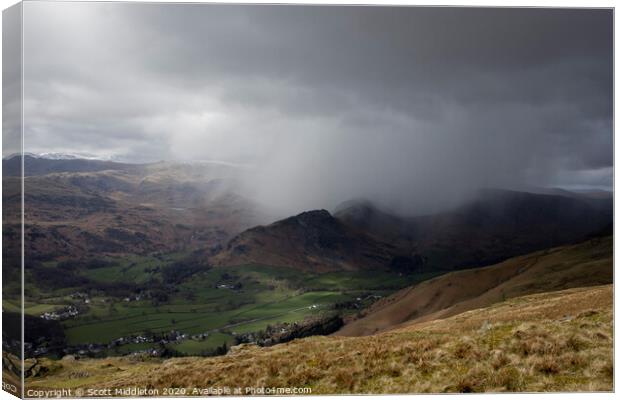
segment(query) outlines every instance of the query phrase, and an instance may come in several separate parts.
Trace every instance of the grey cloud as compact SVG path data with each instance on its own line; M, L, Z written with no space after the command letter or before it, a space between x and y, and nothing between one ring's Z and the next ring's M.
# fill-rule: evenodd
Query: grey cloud
M3 85L2 92L2 98L3 116L2 120L3 128L3 157L9 156L16 153L20 152L21 148L22 124L21 120L22 86L21 72L22 68L21 57L21 5L16 5L4 11L2 16L3 20L3 47L2 51L3 55L2 76Z
M33 152L45 150L119 154L134 159L217 159L254 164L257 174L247 185L255 197L289 211L328 206L351 197L370 197L404 210L420 210L459 198L479 186L530 184L552 186L569 182L600 187L602 178L610 187L612 179L581 172L612 167L612 10L349 7L149 4L139 3L37 3L26 3L25 18L27 140Z

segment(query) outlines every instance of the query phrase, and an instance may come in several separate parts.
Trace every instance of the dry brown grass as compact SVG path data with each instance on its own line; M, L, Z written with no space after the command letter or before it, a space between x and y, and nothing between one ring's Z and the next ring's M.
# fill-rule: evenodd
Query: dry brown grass
M344 393L395 393L539 391L609 391L613 389L612 334L612 285L582 288L516 298L486 308L470 311L442 320L431 321L372 336L360 337L311 337L267 348L246 345L234 348L229 355L213 358L181 358L162 361L154 360L141 361L128 358L111 358L103 360L65 360L57 362L61 367L56 373L26 381L29 388L145 386L158 388L171 387L311 387L313 394Z
M337 334L345 336L357 336L368 335L392 329L402 324L415 323L449 317L470 310L489 306L507 299L533 294L579 287L603 285L613 283L613 242L611 237L593 239L576 245L564 246L509 259L493 266L464 270L443 275L403 290L378 302L370 308L365 317L344 326Z

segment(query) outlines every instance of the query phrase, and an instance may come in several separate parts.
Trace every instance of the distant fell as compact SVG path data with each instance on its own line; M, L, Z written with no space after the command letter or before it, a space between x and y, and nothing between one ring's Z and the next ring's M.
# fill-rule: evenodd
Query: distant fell
M436 214L411 217L403 217L383 211L368 202L350 202L339 207L334 216L347 225L394 246L410 257L421 257L424 261L422 268L427 271L452 270L493 264L511 257L550 247L580 242L606 229L612 221L613 201L612 197L590 196L568 192L569 194L544 194L495 189L486 189L479 192L476 198L454 209Z
M394 256L395 247L380 241L341 222L325 210L313 210L275 222L269 225L251 228L233 238L211 261L217 265L236 265L254 263L288 267L319 272L338 270L355 270L387 268Z

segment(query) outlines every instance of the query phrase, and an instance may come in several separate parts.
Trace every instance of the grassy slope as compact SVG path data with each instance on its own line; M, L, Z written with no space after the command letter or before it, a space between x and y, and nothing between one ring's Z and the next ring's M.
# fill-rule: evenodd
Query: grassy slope
M17 394L10 390L11 386L3 387L3 390L17 396L21 391L21 374L17 373L20 369L20 358L12 354L3 351L2 370L2 378L3 384L9 385L13 385L17 390ZM8 367L8 364L12 364L15 369L11 371Z
M313 337L267 348L248 345L235 348L229 355L212 358L187 358L146 361L118 358L79 361L65 359L59 362L41 361L53 371L46 376L27 379L28 388L152 386L157 388L172 387L252 386L277 387L312 387L312 393L394 393L492 391L609 391L613 389L612 332L612 285L579 288L515 298L484 308L466 312L446 319L426 322L371 336L359 337Z
M345 326L338 334L348 336L367 335L393 328L403 323L425 321L454 315L472 309L484 307L508 298L555 290L611 283L613 278L613 242L611 237L593 239L577 245L560 247L513 258L490 267L467 270L447 274L403 290L373 305L366 316Z

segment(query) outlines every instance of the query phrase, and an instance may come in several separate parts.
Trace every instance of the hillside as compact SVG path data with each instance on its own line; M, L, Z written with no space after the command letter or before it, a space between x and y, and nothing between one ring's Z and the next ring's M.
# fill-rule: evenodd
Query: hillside
M510 257L549 247L580 241L589 235L611 225L611 200L608 196L588 195L556 190L553 194L486 190L476 199L453 210L430 216L403 217L380 211L368 201L353 201L342 204L333 215L322 216L317 212L308 212L306 217L295 216L268 226L256 226L276 220L276 213L244 196L238 183L247 171L243 168L217 163L173 163L131 164L85 159L50 159L25 156L25 244L28 255L35 261L88 258L93 252L108 255L165 253L179 251L202 250L219 265L236 265L253 261L264 264L322 271L382 268L409 273L437 272L491 264ZM19 191L19 156L3 160L3 202L8 207L20 207ZM5 239L12 238L20 230L21 216L8 213L5 217Z
M245 231L231 240L226 247L210 260L214 265L237 265L255 263L293 268L318 272L341 270L387 269L395 255L394 247L371 237L342 223L324 210L316 210L299 214L266 226L255 227Z
M108 170L137 171L143 170L147 165L141 164L131 164L109 161L82 159L52 159L36 157L29 155L24 155L23 160L25 169L24 176L46 175L50 173L65 172L92 172ZM21 167L22 157L16 156L2 160L4 176L21 176Z
M449 317L465 311L488 306L506 299L529 294L579 287L613 283L613 241L611 237L593 239L581 244L550 249L510 259L492 266L449 273L400 291L376 303L368 310L363 318L350 322L336 334L348 336L367 335L390 329L404 323L412 323Z
M547 248L583 241L590 235L607 227L612 219L612 197L593 196L565 191L549 193L535 193L493 189L480 190L476 197L455 209L431 215L408 217L402 217L385 212L366 201L348 202L338 207L333 215L347 225L392 244L411 257L423 260L418 269L423 271L452 270L493 264L511 257Z
M566 191L561 195L555 195L490 189L481 191L475 199L453 210L426 216L402 217L381 210L368 201L349 201L338 206L333 216L324 210L309 211L268 225L251 228L234 237L210 261L216 265L235 265L255 263L319 271L365 269L373 268L390 269L410 273L445 271L488 265L516 256L551 247L580 242L610 226L612 198L591 197Z
M76 159L54 160L26 157L25 198L25 251L32 260L75 259L89 258L93 254L146 254L211 248L225 244L227 240L251 226L274 220L236 190L235 181L242 172L237 168L214 163L185 164L181 163L127 164L105 161ZM3 201L6 206L18 209L21 203L20 190L20 178L11 175L16 173L18 156L3 161ZM21 216L16 212L6 214L4 220L4 239L12 238L21 227Z
M613 286L607 285L531 295L508 300L489 307L466 312L446 319L417 324L401 329L367 337L312 337L266 348L247 345L233 348L229 355L212 358L179 358L162 361L118 358L75 360L69 357L59 361L41 360L37 362L37 376L26 378L27 389L74 388L103 388L146 387L161 390L168 387L184 388L189 395L195 387L310 387L312 394L380 393L542 391L611 391L613 387L612 305L613 301Z

